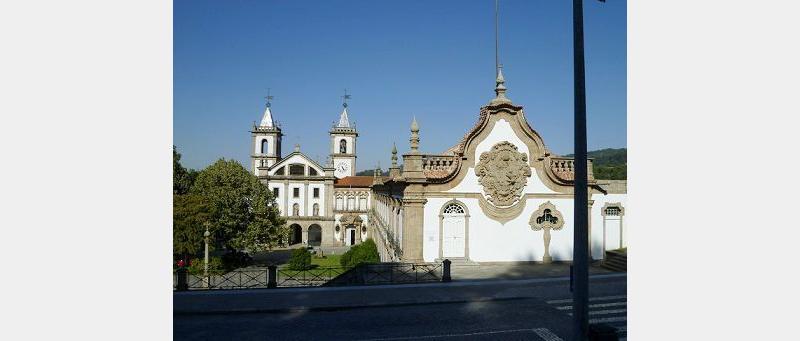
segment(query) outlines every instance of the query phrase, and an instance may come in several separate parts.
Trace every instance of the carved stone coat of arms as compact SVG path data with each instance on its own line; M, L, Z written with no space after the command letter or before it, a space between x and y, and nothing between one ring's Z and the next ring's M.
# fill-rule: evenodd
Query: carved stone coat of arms
M480 155L480 160L475 169L476 174L479 178L479 182L483 186L484 192L488 195L487 199L495 206L512 206L520 197L523 189L527 182L527 178L531 176L531 172L526 154L518 151L517 147L507 141L503 141L493 146L490 151L484 152Z

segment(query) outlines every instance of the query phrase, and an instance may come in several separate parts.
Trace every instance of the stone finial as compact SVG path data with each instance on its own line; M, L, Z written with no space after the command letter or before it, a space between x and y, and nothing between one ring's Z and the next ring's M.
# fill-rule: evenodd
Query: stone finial
M416 117L414 117L411 124L411 135L410 140L411 152L414 153L418 153L419 141L420 141L419 136L419 127L415 118Z
M299 152L300 150L300 144L298 143L299 144L295 144L294 149L295 152Z
M498 65L498 69L496 81L496 86L495 90L496 96L489 104L494 105L505 103L511 103L511 100L506 97L506 93L507 89L504 84L505 82L504 77L502 71L502 65Z
M396 145L393 143L392 153L391 160L392 168L396 168L397 166L397 159L398 161Z

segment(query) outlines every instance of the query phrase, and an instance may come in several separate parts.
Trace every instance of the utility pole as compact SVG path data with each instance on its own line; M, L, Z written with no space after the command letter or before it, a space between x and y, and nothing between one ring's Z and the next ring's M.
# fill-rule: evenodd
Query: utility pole
M574 226L573 265L574 269L573 312L575 340L587 340L588 334L588 218L588 175L586 114L585 86L583 20L583 0L573 0L573 32L574 54L574 151L575 155L574 164Z

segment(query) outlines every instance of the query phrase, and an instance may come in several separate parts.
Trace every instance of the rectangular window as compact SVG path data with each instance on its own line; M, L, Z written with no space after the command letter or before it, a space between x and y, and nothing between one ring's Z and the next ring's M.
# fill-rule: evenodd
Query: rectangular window
M300 188L293 188L293 198L299 198L300 194Z
M277 197L275 198L279 197L279 188L275 187L277 188L273 188L273 191L274 197Z
M315 198L319 198L319 188L314 188L313 191L313 197Z

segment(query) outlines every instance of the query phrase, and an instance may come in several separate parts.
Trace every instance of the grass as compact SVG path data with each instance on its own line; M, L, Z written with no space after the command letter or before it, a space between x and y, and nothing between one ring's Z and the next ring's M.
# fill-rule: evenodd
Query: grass
M328 255L324 257L320 257L312 256L311 262L312 268L308 270L308 275L325 275L330 273L335 275L337 273L330 272L324 268L341 268L340 259L342 255ZM286 265L281 266L281 270L288 274L293 276L301 273L302 271L293 270L289 270ZM341 269L337 271L343 272L344 270Z
M312 265L317 265L317 267L341 267L340 263L341 255L328 255L322 258L314 257L313 256L311 261Z

